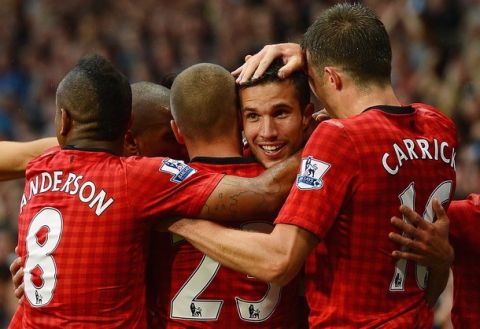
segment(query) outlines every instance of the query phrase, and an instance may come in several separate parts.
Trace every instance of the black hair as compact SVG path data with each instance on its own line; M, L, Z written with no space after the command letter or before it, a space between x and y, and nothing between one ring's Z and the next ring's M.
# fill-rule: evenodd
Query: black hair
M83 125L84 130L94 135L89 137L101 140L111 141L122 137L126 131L131 116L132 100L131 88L127 77L115 68L111 62L101 56L95 54L83 57L71 71L64 77L57 90L57 102L60 107L64 106L71 116L73 120Z
M285 81L289 81L294 85L297 95L301 111L303 112L305 108L310 101L310 91L308 82L308 78L307 74L303 71L296 71L287 77L283 79L278 76L278 70L285 65L281 59L275 59L270 65L262 76L257 79L251 80L239 86L240 90L253 86Z

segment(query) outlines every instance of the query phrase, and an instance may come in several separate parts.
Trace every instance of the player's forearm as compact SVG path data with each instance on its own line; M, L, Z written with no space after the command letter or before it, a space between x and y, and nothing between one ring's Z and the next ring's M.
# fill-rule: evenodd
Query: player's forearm
M198 249L212 258L224 265L236 271L248 274L263 281L277 283L277 279L285 270L285 252L274 245L271 241L271 235L262 233L241 231L224 227L215 223L202 220L183 219L170 226L171 232L182 236Z
M434 269L430 268L429 271L428 283L426 293L426 298L428 305L432 308L434 307L439 297L444 290L448 282L450 267L446 266L447 267Z
M12 142L6 141L0 142L0 148L2 155L0 158L0 180L6 180L24 177L26 167L29 161L35 157L43 153L45 150L58 144L56 138L45 138L29 142Z
M296 175L300 160L299 155L288 158L283 162L267 170L261 175L255 178L248 178L232 176L225 176L220 182L214 191L210 195L199 216L201 218L226 221L232 221L243 220L244 218L257 219L274 218L281 207L290 190Z

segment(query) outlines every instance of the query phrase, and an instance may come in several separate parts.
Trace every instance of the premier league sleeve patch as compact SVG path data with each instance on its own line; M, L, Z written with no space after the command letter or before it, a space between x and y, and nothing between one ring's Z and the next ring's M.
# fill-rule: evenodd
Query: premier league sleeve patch
M171 174L172 178L169 180L175 183L180 183L195 173L197 171L183 162L185 161L170 159L166 159L162 161L162 165L160 171Z
M327 163L309 156L307 158L303 158L301 166L300 173L297 177L296 184L298 188L303 190L316 189L320 189L323 185L323 181L321 179L331 166Z

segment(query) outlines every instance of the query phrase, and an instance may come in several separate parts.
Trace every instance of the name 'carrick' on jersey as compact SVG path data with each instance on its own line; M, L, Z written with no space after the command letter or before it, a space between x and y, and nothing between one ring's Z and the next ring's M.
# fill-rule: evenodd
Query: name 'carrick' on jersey
M298 279L283 288L269 284L222 266L196 249L189 243L177 236L166 233L155 233L152 242L147 281L148 290L149 328L170 328L296 328L298 314L297 310L298 290ZM265 170L259 163L243 158L211 158L197 157L190 164L193 168L246 177L256 177ZM273 228L272 220L260 221L246 221L245 222L223 223L241 229L270 232Z
M478 261L480 257L480 234L478 228L480 224L480 194L472 194L465 200L457 201L453 201L448 210L448 215L450 219L450 241L455 251L455 259L452 267L454 282L454 298L452 312L452 321L455 328L477 328L480 323L480 265Z
M305 272L306 295L311 310L309 318L310 328L431 328L432 317L425 299L425 288L427 284L427 269L421 266L402 260L395 262L390 253L398 247L387 237L394 228L389 221L393 215L400 216L399 206L403 204L413 208L428 220L433 220L432 198L436 197L447 206L455 188L455 165L456 131L452 121L432 107L422 104L413 104L405 107L375 106L354 117L326 121L318 126L305 147L300 172L289 196L275 223L294 224L311 232L325 242L325 246L317 246L307 258ZM320 248L326 247L326 254Z
M197 216L202 206L223 175L210 172L200 172L179 161L165 158L119 157L106 152L56 148L29 163L26 173L26 182L20 208L19 223L19 255L24 261L25 297L11 327L38 328L146 328L145 285L146 249L151 220L175 216Z

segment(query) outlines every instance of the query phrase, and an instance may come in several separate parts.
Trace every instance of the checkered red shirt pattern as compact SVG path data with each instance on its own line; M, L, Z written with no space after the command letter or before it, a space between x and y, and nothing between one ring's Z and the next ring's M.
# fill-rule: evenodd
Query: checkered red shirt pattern
M297 181L275 223L293 224L309 230L325 242L326 254L320 245L309 256L306 263L306 293L311 311L309 320L310 328L431 328L431 314L424 299L424 291L419 288L415 279L415 264L407 264L403 291L389 291L396 265L389 254L397 248L388 238L388 233L394 229L389 220L393 215L399 216L400 194L410 186L414 191L414 204L417 211L422 214L430 195L442 182L450 180L453 184L450 197L454 191L455 173L451 165L439 160L421 159L422 152L416 144L414 151L420 158L415 160L404 159L396 174L389 174L381 163L386 152L390 154L386 161L392 169L398 164L393 144L401 145L408 156L403 140L426 139L432 147L433 139L449 143L444 150L447 157L451 157L452 147L456 147L456 132L452 122L433 108L422 104L412 104L410 108L380 107L368 110L354 117L341 120L332 120L322 123L312 135L303 152L304 162L310 157L309 163L323 169L321 178L315 173L308 172L306 161ZM313 188L300 182L310 180L309 175L318 178ZM435 153L431 148L432 159Z
M74 150L58 150L48 153L30 163L26 175L25 197L28 203L22 205L19 221L19 256L26 260L25 268L31 258L33 265L31 282L26 282L31 288L32 297L24 299L23 328L146 328L145 285L146 250L150 218L160 219L174 215L196 216L209 195L223 176L215 173L197 172L180 182L173 182L174 174L160 170L166 160L162 158L122 158L103 152L93 152ZM47 173L53 178L50 189L46 179L43 187L40 179L39 192L30 198L30 184ZM98 206L91 203L102 190L106 195L104 202L111 197L112 203L97 215ZM76 177L69 186L70 193L63 190L70 177ZM26 240L28 232L35 234L33 239ZM51 245L52 240L57 246Z
M455 251L455 259L453 265L454 289L454 301L452 311L452 320L455 328L478 328L480 321L480 265L478 261L480 257L480 234L478 228L480 224L480 194L472 194L465 200L452 202L448 210L448 215L450 219L450 239Z
M217 272L207 270L207 264L202 253L185 241L164 233L157 233L152 240L152 255L148 273L150 277L148 281L150 328L284 328L292 329L297 327L297 315L296 306L298 295L298 280L294 280L287 286L282 288L280 295L268 298L273 304L268 306L261 306L249 302L243 314L246 320L242 320L237 309L236 299L241 299L254 302L262 300L268 291L272 293L279 288L269 290L268 284L229 269L219 265ZM245 177L255 177L265 169L256 162L245 163L245 159L239 158L240 162L227 164L219 157L215 163L197 162L191 163L191 167ZM202 301L212 301L222 303L214 307L215 311L212 319L206 320L209 315ZM248 223L231 223L232 227L239 228ZM193 284L200 279L207 279L208 283ZM262 321L263 316L267 314L273 312L269 317ZM202 308L201 312L194 313L198 308ZM258 319L254 314L258 309ZM193 302L195 306L192 310L190 307ZM251 313L248 308L252 304ZM233 158L227 158L231 163Z

